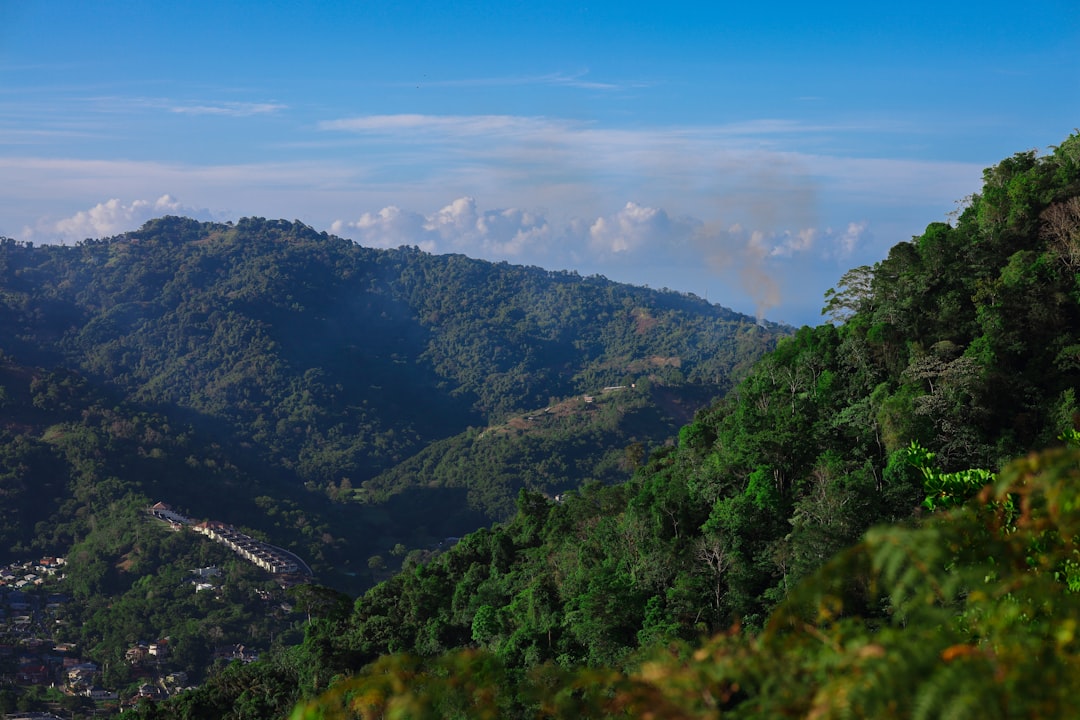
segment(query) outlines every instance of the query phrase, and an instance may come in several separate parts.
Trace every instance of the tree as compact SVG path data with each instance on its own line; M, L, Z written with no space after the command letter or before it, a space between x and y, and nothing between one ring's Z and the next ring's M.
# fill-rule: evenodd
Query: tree
M335 621L340 620L347 616L351 608L352 603L350 597L332 588L313 584L300 584L290 588L288 592L296 604L298 610L304 613L309 623L315 618L322 618Z
M860 266L844 272L835 289L829 289L825 294L826 303L821 312L832 323L841 325L858 312L868 313L872 311L874 269L870 266Z
M483 645L487 643L501 631L501 624L498 618L498 611L490 605L482 605L477 610L473 618L471 633L472 640L477 643Z

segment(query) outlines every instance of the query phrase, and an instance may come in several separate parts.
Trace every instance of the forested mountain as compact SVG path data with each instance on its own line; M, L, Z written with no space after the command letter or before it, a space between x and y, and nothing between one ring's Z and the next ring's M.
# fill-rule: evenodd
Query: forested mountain
M415 249L371 250L293 222L244 219L234 225L206 224L180 218L163 218L125 235L72 247L29 247L7 240L0 249L0 328L7 340L4 351L23 364L74 369L96 383L107 383L137 402L198 412L295 471L302 480L324 486L347 478L356 485L430 443L513 412L542 408L551 400L651 375L662 383L703 385L720 395L730 385L731 375L769 345L774 330L693 297L617 284L601 278L477 261L460 256L431 256Z
M123 682L123 645L134 637L170 636L185 649L183 666L194 680L203 676L214 642L288 643L294 618L263 616L267 582L237 560L148 523L143 508L163 500L193 517L235 524L251 535L293 550L312 565L318 581L357 593L404 561L415 563L440 541L513 516L516 493L523 488L555 494L591 481L621 482L699 408L718 396L788 329L751 319L679 293L626 286L595 277L422 253L414 248L375 251L291 222L247 218L235 224L211 224L167 216L128 234L69 247L39 246L0 238L0 563L49 555L72 556L67 589L80 607L70 638L114 670L109 682ZM224 563L230 589L219 607L196 595L183 576L197 564Z
M996 469L1009 459L1049 444L1073 426L1080 375L1080 288L1072 255L1080 240L1080 138L1073 137L1045 158L1024 152L987 171L985 186L952 226L937 222L910 242L900 243L877 265L847 273L826 308L840 322L802 329L757 363L733 393L680 430L678 448L657 449L633 481L617 487L584 489L559 503L523 494L515 521L497 530L473 534L447 555L373 590L357 604L354 645L379 653L398 650L429 652L482 640L517 665L555 658L567 662L614 662L642 641L723 629L736 620L757 627L791 586L874 524L912 517L923 498L922 476L913 462L912 441L933 455L936 469L947 472L974 467ZM482 606L493 610L481 631L475 621Z
M0 335L9 376L21 379L31 403L9 406L1 417L8 436L39 439L49 423L42 414L59 390L42 378L56 373L127 408L113 413L119 426L130 421L129 413L157 413L173 432L213 436L233 465L245 461L254 485L293 482L343 501L368 498L362 484L431 444L525 411L539 411L570 396L643 380L659 392L694 398L698 406L727 391L734 376L771 345L781 328L765 325L689 296L621 285L603 279L424 253L410 247L392 251L367 249L296 223L250 219L224 226L171 217L150 222L137 232L69 247L34 247L6 239L0 245ZM519 485L478 504L457 503L460 524L436 527L422 520L430 534L458 534L501 517ZM613 441L649 445L663 443L692 409L660 408ZM536 490L572 486L595 476L608 481L625 477L566 467L528 484ZM415 476L394 485L427 488L427 478ZM598 441L596 463L608 452L625 450ZM409 544L400 529L376 532ZM132 447L149 454L155 443L147 440ZM546 450L558 464L562 453L550 444ZM470 468L475 476L488 471L480 465ZM122 484L138 480L118 474Z
M365 717L409 707L419 716L466 715L478 704L491 713L574 717L649 712L671 717L710 716L721 709L743 716L1056 716L1068 709L1078 657L1074 634L1077 582L1076 452L1047 452L1010 465L996 484L960 509L938 517L940 509L961 504L1010 459L1076 437L1080 380L1080 136L1073 135L1046 156L1023 152L986 171L982 192L973 196L954 224L932 223L920 237L897 244L882 262L848 272L826 300L831 323L802 329L757 363L733 393L680 430L678 446L656 450L630 483L570 492L560 503L523 491L513 522L473 534L430 562L411 567L357 599L353 613L309 628L309 640L324 643L320 659L342 673L389 653L408 652L414 657L385 658L308 709L313 718L346 704ZM637 648L682 647L642 666ZM697 650L701 636L727 631ZM864 537L868 527L895 523Z

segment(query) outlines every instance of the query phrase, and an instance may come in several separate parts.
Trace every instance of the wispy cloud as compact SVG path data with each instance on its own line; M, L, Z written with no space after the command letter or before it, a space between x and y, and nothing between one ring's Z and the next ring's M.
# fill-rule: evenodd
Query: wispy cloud
M84 130L68 129L46 129L8 128L0 127L0 145L17 146L42 145L50 144L59 139L85 139L95 137L96 133Z
M60 183L66 191L79 186L92 187L106 185L127 187L128 183L140 183L152 185L176 183L235 184L266 188L300 183L307 185L320 178L326 181L336 181L355 176L357 170L338 165L314 162L194 165L126 160L89 160L72 158L12 157L0 157L0 180L24 178L24 187L46 182Z
M976 164L807 153L806 149L827 146L833 138L882 129L881 124L866 122L818 124L778 118L699 126L619 128L543 116L394 114L358 116L322 121L315 128L326 137L341 136L341 147L371 147L357 159L388 158L385 164L374 167L374 177L400 178L405 169L416 173L417 183L441 184L455 193L490 196L489 189L505 197L512 191L543 198L540 202L576 205L602 192L609 203L613 196L642 198L680 212L693 212L704 203L727 221L760 225L771 231L780 226L761 221L759 207L771 208L769 214L801 215L791 228L818 226L818 221L802 210L825 194L838 200L837 192L856 195L863 201L880 204L919 201L940 203L972 192L983 168ZM886 130L896 129L891 120L884 120Z
M605 82L586 79L588 71L582 71L577 73L569 74L557 73L539 77L538 80L541 84L545 84L592 90L611 91L649 87L652 83L641 81L635 81L627 83Z
M226 102L215 104L203 104L181 105L175 104L168 108L170 112L191 115L213 115L233 117L247 117L255 115L272 114L287 109L288 105L273 103L259 103Z
M338 131L375 134L393 134L402 133L407 137L415 137L417 133L436 133L446 136L489 136L493 134L500 136L549 133L554 130L566 131L570 129L565 123L539 118L504 115L445 115L396 114L362 116L319 122L317 128L323 131Z
M474 151L481 155L500 155L510 146L515 155L529 146L539 149L550 159L562 153L603 164L608 160L634 158L651 162L667 157L693 161L689 167L699 168L701 159L714 160L718 152L728 157L749 156L761 150L800 155L799 147L831 137L864 132L891 132L900 128L894 121L815 124L783 118L766 118L733 123L690 126L669 126L634 128L613 128L587 122L542 116L390 114L386 115L365 115L320 121L315 125L318 132L346 134L354 137L379 136L405 145L419 143L429 144L434 140L450 143L475 142Z
M652 87L655 83L643 80L623 81L605 81L589 79L589 70L581 70L573 73L560 72L532 75L497 76L436 80L425 76L413 83L408 84L423 87L443 87L458 88L481 87L551 86L557 86L600 91L616 91Z
M227 100L180 99L164 97L144 96L87 95L73 98L70 102L76 102L98 113L111 114L127 114L146 111L159 112L197 116L215 116L241 118L278 113L288 108L288 105L274 102L251 102Z

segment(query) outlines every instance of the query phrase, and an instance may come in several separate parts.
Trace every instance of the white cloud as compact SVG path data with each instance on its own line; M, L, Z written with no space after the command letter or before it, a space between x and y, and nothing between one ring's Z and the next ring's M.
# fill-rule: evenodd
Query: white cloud
M255 115L275 113L288 107L282 104L269 103L223 102L214 104L203 104L183 105L173 104L169 106L170 112L181 114L196 115L213 115L233 117L247 117Z
M487 136L493 133L499 135L529 133L544 133L565 125L541 118L501 115L474 115L464 116L409 114L374 115L323 121L318 124L318 129L326 131L341 131L357 133L408 133L414 137L416 133L438 133L444 135L475 136Z
M684 219L674 220L662 209L641 206L633 202L629 202L616 214L596 219L589 228L589 238L592 249L602 256L610 254L625 254L644 248L652 249L679 244L686 241L695 230L698 223Z
M796 231L785 230L773 238L767 254L772 257L789 257L808 253L824 243L821 254L826 257L833 257L839 259L850 257L869 235L867 221L853 222L842 231L837 231L832 228L821 230L814 228L806 228Z
M374 213L366 212L353 222L337 220L331 226L331 232L349 237L363 245L375 247L396 247L402 245L416 245L430 252L462 252L476 256L516 258L526 252L543 253L545 241L551 237L550 225L543 216L529 211L513 208L480 212L473 197L461 197L428 216L391 206Z
M546 85L570 87L579 89L608 91L649 87L655 83L646 81L610 82L591 80L586 79L589 70L584 70L570 74L561 72L538 75L500 76L466 78L451 80L433 80L426 77L423 80L407 84L425 87L484 87L507 86Z
M226 100L183 99L162 97L111 96L103 95L86 98L96 111L110 113L129 113L142 110L161 111L189 115L212 115L236 117L249 117L257 115L272 114L288 108L285 104L270 102L253 102Z
M364 213L354 222L336 221L331 224L330 231L335 234L352 238L364 246L380 248L391 248L403 245L416 245L428 252L438 252L438 238L429 235L425 228L427 221L423 215L393 206L389 206L375 213Z
M206 219L209 212L184 206L167 193L153 201L135 200L127 205L116 198L100 203L91 208L54 222L41 221L35 229L24 232L24 236L45 240L57 240L65 242L76 242L88 238L103 238L136 229L150 219L166 215L178 215Z
M797 231L784 231L777 239L768 255L779 257L788 257L808 251L812 248L820 232L813 228L805 228Z
M476 218L476 230L492 250L513 257L517 257L530 250L542 251L543 243L551 237L551 229L545 217L520 209L512 208L499 211L485 213Z
M455 200L429 217L425 228L434 232L444 239L454 239L474 236L473 229L476 224L478 217L475 200L471 197L463 197Z
M858 222L850 222L844 232L835 238L838 258L846 258L852 255L860 244L862 244L869 236L867 221L860 221Z

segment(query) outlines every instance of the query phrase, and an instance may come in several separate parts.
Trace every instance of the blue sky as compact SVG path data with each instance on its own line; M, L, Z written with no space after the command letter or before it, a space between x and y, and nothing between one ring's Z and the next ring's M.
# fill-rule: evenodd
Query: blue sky
M851 266L873 263L979 189L982 169L1018 151L1049 148L1080 126L1080 12L1074 0L873 3L503 2L44 2L0 1L0 234L36 242L70 242L124 232L162 213L226 221L245 216L296 219L371 246L417 245L428 250L604 275L612 279L691 292L734 309L792 323L819 323L823 294Z

